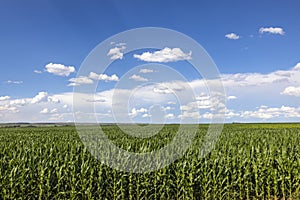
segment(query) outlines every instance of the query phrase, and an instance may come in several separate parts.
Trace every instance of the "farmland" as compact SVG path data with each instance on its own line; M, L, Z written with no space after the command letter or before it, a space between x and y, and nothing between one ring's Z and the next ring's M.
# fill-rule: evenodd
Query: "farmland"
M220 137L214 149L205 157L198 157L202 140L207 131L208 125L199 125L196 135L192 144L185 154L168 166L156 171L144 173L131 173L119 171L101 163L90 154L82 143L74 126L1 127L0 132L0 199L231 199L300 199L300 124L226 124ZM137 152L157 150L170 142L177 132L178 125L167 125L156 135L150 138L142 139L127 136L115 125L106 125L102 127L109 139L124 150Z

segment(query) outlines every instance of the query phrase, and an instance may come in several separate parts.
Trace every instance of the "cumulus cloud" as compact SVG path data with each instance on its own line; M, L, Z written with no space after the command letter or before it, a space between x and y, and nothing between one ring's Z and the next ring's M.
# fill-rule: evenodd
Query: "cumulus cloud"
M241 37L240 36L234 33L228 33L230 34L226 34L225 37L232 40L237 40Z
M175 107L166 106L162 106L162 110L164 111L173 110L174 108Z
M26 98L12 99L4 98L7 100L1 101L0 102L0 115L4 116L6 120L2 122L15 122L26 121L31 122L36 121L34 122L40 121L49 121L49 119L47 115L44 114L48 112L50 114L58 112L58 107L62 107L63 106L59 104L55 105L52 103L60 103L60 102L59 98L55 96L51 96L46 92L39 92L39 93L31 98ZM48 107L48 111L45 109L41 109L41 105ZM72 117L71 114L70 117ZM44 115L39 115L42 114Z
M171 94L174 92L172 90L166 87L162 86L158 86L158 87L153 88L153 92L161 94Z
M111 60L123 59L124 51L126 48L126 43L118 43L120 44L116 44L114 48L111 48L107 54L108 57L109 55ZM113 42L112 44L114 44Z
M43 102L59 103L60 101L59 99L53 96L49 96L47 92L41 91L43 92L40 92L35 96L32 98L23 98L10 100L9 103L11 105L22 106L30 104L37 104Z
M196 111L200 109L207 109L214 110L223 108L226 106L222 103L222 99L221 96L215 95L204 95L200 96L195 97L195 101L191 101L187 104L185 105L181 105L180 108L181 111Z
M49 119L49 120L54 121L60 121L64 120L64 115L66 114L62 114L54 113L56 114L52 114L50 118Z
M169 105L175 105L176 103L177 102L169 101L166 103Z
M92 99L88 99L85 101L89 102L100 103L106 102L106 100L102 98L95 97Z
M300 86L298 87L292 86L288 86L290 87L286 87L283 92L280 93L282 94L292 96L298 96L296 97L300 96Z
M200 115L198 111L183 111L179 116L178 114L178 118L181 119L199 119L200 117Z
M145 69L140 69L140 71L139 72L144 74L149 73L153 73L154 71L155 70L151 69L143 68Z
M134 54L134 58L136 58L143 61L150 62L165 62L163 63L170 62L174 62L182 60L189 60L193 58L191 57L192 53L191 50L189 53L185 53L179 48L170 48L166 47L163 49L158 51L152 52L154 53L149 52L145 52L140 55L136 54Z
M3 101L11 99L10 98L10 96L0 96L0 101Z
M181 113L178 117L182 119L206 119L221 118L226 117L226 112L229 112L228 111L223 101L222 95L221 94L213 93L210 95L206 95L203 93L199 94L201 95L195 98L195 101L191 101L186 104L182 104L180 107ZM202 114L204 110L205 112L206 113Z
M86 122L96 116L88 110L86 104L96 104L97 117L109 121L113 121L112 115L107 111L115 109L115 115L123 115L127 117L135 117L135 121L139 121L143 122L143 118L150 117L147 108L154 104L161 105L165 113L163 116L168 112L177 113L181 112L179 116L169 120L177 122L182 119L193 120L193 119L206 121L211 119L219 113L218 107L223 108L226 120L241 121L258 121L262 120L269 121L286 121L300 119L300 109L294 99L288 98L279 94L298 96L296 92L300 86L300 63L289 69L274 71L266 74L256 73L225 74L221 75L225 89L231 96L224 96L224 99L234 99L238 95L238 99L228 103L227 108L223 105L220 105L222 102L212 96L205 83L210 83L214 84L213 80L206 80L200 79L182 83L179 81L173 81L149 84L133 94L136 88L106 90L93 94L80 94L77 99L82 107L83 117ZM61 121L72 120L72 113L73 93L71 92L49 96L47 92L41 92L32 98L12 99L3 98L4 100L0 101L0 114L8 121L12 119L18 121L23 121L56 120ZM190 88L194 90L195 98L185 92ZM44 114L40 113L44 108L48 108L48 114ZM128 99L131 98L130 105L130 110L128 113ZM60 103L54 107L52 103ZM274 105L269 107L259 105ZM291 89L285 89L289 87L294 87Z
M144 82L148 81L148 79L143 77L139 75L133 74L135 75L130 76L129 79L131 79L135 81L139 81Z
M59 103L60 103L60 100L57 98L53 96L49 96L48 98L48 102Z
M258 110L250 111L243 111L241 115L242 118L250 118L269 119L281 117L286 118L299 118L300 116L300 108L297 108L289 106L273 107L261 106Z
M297 63L293 68L293 70L300 70L300 63Z
M75 68L72 66L66 66L62 64L61 64L50 63L45 66L45 71L47 71L49 73L59 76L64 76L66 77L70 75L70 74L75 72Z
M17 113L20 111L16 108L18 107L7 105L0 105L0 112L5 113Z
M191 88L188 88L188 83L183 82L179 81L173 81L171 82L159 83L154 86L153 91L154 93L165 94L171 94L176 92L185 91L183 90L188 90Z
M10 105L17 106L23 106L27 104L28 103L27 99L13 99L15 100L11 100L9 103Z
M57 113L58 112L57 108L55 108L51 110L50 113Z
M120 46L126 46L126 43L122 42L118 43L114 42L110 42L111 45Z
M92 72L90 72L89 77L90 78L94 80L98 80L107 82L110 81L118 81L119 79L119 77L115 74L114 74L110 76L106 74L99 74Z
M168 113L170 114L166 114L165 117L167 119L174 119L175 117L176 116L172 113Z
M13 80L10 80L6 81L6 83L11 84L22 84L23 82L24 81Z
M232 95L231 96L227 96L227 99L230 100L237 99L237 97Z
M49 113L49 109L47 108L45 108L41 110L40 113L43 114L48 114Z
M291 68L292 69L284 70L279 70L271 72L266 74L258 73L247 73L225 74L221 74L221 78L222 82L225 87L236 87L265 86L279 84L279 85L292 84L290 83L299 84L300 86L300 65L298 62L298 64ZM208 80L198 79L196 80L195 80L190 83L192 87L204 87L205 85L205 81L208 82L213 83L213 80Z
M255 73L246 73L226 74L222 74L221 77L224 86L258 86L270 84L274 83L281 83L298 82L296 76L297 78L300 74L300 69L298 72L295 67L289 70L280 70L272 72L267 74Z
M47 102L48 100L48 93L46 92L39 92L33 99L32 97L31 103L34 104L42 102Z
M266 33L275 34L284 35L285 33L283 29L279 27L263 27L259 29L259 31L261 34Z
M191 102L186 105L184 105L180 106L180 110L183 111L195 111L201 108L206 109L206 108L210 108L211 106L211 102L209 100L206 100L202 101L201 102L199 101Z
M300 108L290 106L272 107L265 106L261 106L256 110L234 111L235 110L225 108L223 112L224 112L224 117L228 119L231 119L235 117L243 121L246 121L250 119L259 120L265 120L278 119L299 118L300 116ZM188 110L183 110L182 114L177 117L180 118L186 118L201 119L199 118L205 119L209 119L209 120L219 115L220 114L215 114L211 112L206 112L202 114L195 110L190 109Z
M69 82L68 86L77 86L85 84L92 84L93 82L93 80L85 76L80 76L78 77L69 79L70 84Z
M146 113L142 115L142 118L150 117L152 116L147 113Z
M39 70L34 70L34 73L39 74L41 74L43 72Z
M237 113L232 110L228 109L225 109L224 113L222 114L215 113L215 114L210 112L206 112L200 115L200 118L205 119L211 120L212 119L215 117L226 117L224 118L229 119L233 117L239 117L240 115L240 113Z
M148 112L149 111L145 108L135 109L137 108L132 108L131 113L130 111L129 116L133 118L134 117L135 117L140 114Z

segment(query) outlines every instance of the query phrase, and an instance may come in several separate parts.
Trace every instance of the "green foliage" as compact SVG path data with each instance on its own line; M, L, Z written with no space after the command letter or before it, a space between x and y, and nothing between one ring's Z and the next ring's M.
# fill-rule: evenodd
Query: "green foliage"
M121 172L100 163L89 153L80 140L74 127L40 127L0 128L0 199L152 199L272 199L300 199L300 124L235 124L233 125L225 125L223 132L213 151L203 158L199 157L201 144L203 137L206 133L208 125L199 125L197 133L191 146L187 152L172 164L158 171L140 174ZM167 145L177 133L178 125L167 125L156 135L150 138L142 139L127 136L116 126L107 126L102 127L110 140L123 149L134 152L148 152L159 149Z

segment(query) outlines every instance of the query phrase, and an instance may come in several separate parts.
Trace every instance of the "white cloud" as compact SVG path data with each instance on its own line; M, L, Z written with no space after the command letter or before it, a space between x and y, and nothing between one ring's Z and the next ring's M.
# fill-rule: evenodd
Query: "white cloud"
M93 82L93 80L85 76L82 76L78 77L69 79L70 84L69 82L68 86L77 86L85 84L92 84Z
M289 70L280 70L272 72L267 74L255 73L247 73L227 74L222 74L221 77L224 86L238 86L242 87L247 86L260 86L270 84L282 83L296 82L300 82L297 80L300 74L300 70L297 70L297 65L295 69L295 67Z
M106 102L106 100L102 98L95 97L92 99L88 99L85 101L89 102L100 103Z
M160 86L153 88L153 92L161 94L171 94L174 92L172 90L166 87Z
M25 99L14 99L16 100L11 100L9 104L15 106L22 106L26 105L28 101Z
M135 117L140 114L148 112L148 110L144 108L136 109L137 108L132 108L131 113L130 111L129 116L133 118L134 117Z
M204 118L202 119L212 119L213 117L217 117L221 118L226 116L225 115L227 111L226 107L223 101L224 101L224 95L219 94L214 92L214 94L212 91L210 95L205 95L204 93L200 93L200 96L197 96L193 102L192 98L187 104L183 104L179 107L182 113L179 117L179 118L183 119L187 118L196 119ZM199 114L203 112L204 111L202 110L206 110L204 114Z
M280 93L282 94L292 96L298 96L296 97L300 96L300 85L299 87L289 86L290 87L286 87L283 92Z
M61 64L50 63L45 66L45 70L49 73L60 76L64 76L66 77L70 75L70 74L75 72L75 68L72 66L66 66L62 64Z
M163 111L174 110L174 107L166 106L167 107L162 106L162 109Z
M200 118L204 119L208 119L210 120L214 118L221 118L226 117L224 118L229 119L233 117L237 117L240 116L240 113L236 113L231 110L225 109L227 110L223 113L222 114L218 113L205 112L204 114L200 115Z
M161 94L171 94L173 93L182 91L187 90L187 91L191 89L191 88L187 87L189 86L189 83L187 83L180 81L171 81L173 82L169 82L159 83L155 85L154 84L153 92Z
M227 96L227 99L230 100L237 99L237 97L232 95L233 96Z
M207 112L205 113L204 113L201 117L205 119L212 119L214 115L211 113Z
M238 113L236 113L232 111L228 111L230 112L226 112L225 115L226 118L238 117L241 115Z
M59 103L60 103L60 100L58 98L51 96L48 97L48 102Z
M126 43L120 43L115 45L117 46L115 47L110 49L108 53L107 54L108 57L109 55L111 60L123 59L124 51L126 48Z
M266 74L256 73L247 73L225 74L221 74L222 85L223 84L225 88L229 88L229 91L235 90L240 90L240 92L245 93L245 88L251 88L256 87L256 91L264 90L268 87L272 88L273 90L278 89L282 87L293 86L300 86L300 65L299 63L292 68L287 70L280 70L271 72ZM206 87L206 83L213 84L215 80L208 80L198 79L190 82L191 88L202 88ZM279 94L281 92L281 91L277 93Z
M0 112L3 112L4 114L7 113L17 113L20 111L16 108L18 107L6 105L1 106L3 105L0 105Z
M185 53L179 48L170 48L166 47L163 49L158 51L152 52L154 53L149 52L145 52L140 55L136 54L134 54L134 58L136 58L143 61L150 62L174 62L182 60L189 60L193 58L191 57L192 53L191 50L189 53Z
M284 118L299 118L300 116L300 108L291 107L289 106L273 107L261 106L258 110L250 111L243 111L241 115L242 118L250 118L269 119L281 117Z
M23 82L23 81L9 80L7 81L6 82L6 83L11 84L22 84Z
M228 33L230 34L226 34L225 37L229 39L236 40L237 40L241 37L240 36L234 33Z
M47 102L48 100L48 93L46 92L39 92L31 101L32 104L34 104L42 102Z
M128 78L136 81L138 81L144 82L148 81L148 79L138 75L135 74L131 76Z
M121 47L122 46L126 46L126 43L122 42L118 43L115 45Z
M60 103L60 100L57 98L53 96L49 96L47 92L41 91L43 92L40 92L34 97L30 99L19 99L22 100L26 103L26 102L30 102L31 104L35 104L43 102L49 102L56 103Z
M300 63L298 63L292 68L295 70L300 70Z
M263 27L259 29L259 31L262 35L264 33L268 33L275 34L284 35L285 33L283 29L278 27Z
M264 106L260 106L257 110L250 110L235 112L234 110L226 109L222 112L224 112L224 117L228 119L234 118L234 117L243 121L246 121L250 119L268 120L277 118L278 119L296 118L300 118L300 108L293 107L289 106L273 107ZM214 117L218 116L220 114L215 114L211 112L206 112L200 115L198 111L194 111L190 109L191 110L184 110L182 114L177 117L182 118L191 118L195 119L199 118L206 119L211 119Z
M4 101L7 105L21 107L19 106L24 106L32 104L38 104L43 102L56 103L60 103L60 101L57 97L51 96L49 96L47 92L39 92L37 95L32 98L28 98L12 99L12 100L5 98L8 100Z
M41 110L40 113L43 114L53 114L58 112L58 109L56 108L54 108L50 110L47 108L45 108Z
M4 116L4 120L0 119L0 121L5 122L18 122L22 121L35 122L45 122L49 121L48 115L44 115L48 112L53 113L59 112L58 108L62 106L59 99L56 95L49 96L47 92L39 92L38 94L31 98L9 99L4 101L0 101L0 116ZM72 113L69 114L68 120L72 120ZM48 111L40 107L44 106L48 108Z
M194 111L200 109L207 109L212 108L214 104L213 103L211 99L206 99L204 100L199 100L191 102L186 105L184 105L180 106L180 110L185 111Z
M176 103L177 102L169 101L166 103L169 105L175 105Z
M48 114L49 113L49 109L47 108L45 108L41 110L40 113L43 114Z
M152 116L147 113L146 113L142 115L142 118L150 117Z
M173 113L168 113L170 114L166 114L165 117L167 119L174 119L175 117Z
M90 78L95 80L106 81L106 82L111 81L118 81L119 79L119 77L115 74L114 74L110 76L106 74L99 74L92 72L90 72L89 77Z
M64 120L64 114L60 114L57 113L53 114L52 114L50 118L49 119L49 120L54 121L60 121Z
M200 115L198 111L190 111L192 112L187 111L183 111L182 114L178 115L178 118L183 119L199 119L200 117Z
M145 69L140 69L140 71L139 72L144 74L149 73L153 73L154 71L155 70L151 69L143 68Z
M192 111L198 109L198 105L197 102L191 102L186 105L184 105L180 106L180 110L183 111Z
M239 97L233 102L229 102L228 108L224 108L220 101L212 96L205 83L215 84L212 80L206 80L200 79L183 83L179 81L174 81L150 84L138 90L134 88L105 90L94 94L82 94L77 96L83 116L85 122L95 117L86 104L94 104L97 116L103 120L113 122L112 114L108 114L108 110L113 110L115 115L126 116L126 120L133 116L136 122L145 121L150 115L146 110L154 104L162 105L162 110L166 112L171 111L177 114L181 111L180 115L170 121L179 122L180 119L194 120L193 119L206 121L212 119L215 113L220 113L216 107L223 107L223 111L227 120L238 121L286 121L300 119L300 109L294 98L287 98L279 93L287 93L295 95L295 91L300 85L300 64L296 64L293 68L285 70L280 70L265 74L255 73L225 74L221 75L225 89L231 96L225 96L224 99L235 99L234 97ZM53 95L49 96L48 92L41 92L31 98L9 99L0 101L0 111L1 119L8 121L72 121L73 96L72 92ZM187 93L185 93L190 87L194 90L195 98ZM43 115L39 112L48 107L48 115ZM294 87L292 91L284 91L289 87ZM273 105L271 107L259 105ZM176 101L177 105L172 106ZM129 102L127 100L131 98Z
M51 110L50 113L57 113L58 109L57 111L57 108L55 108Z
M39 70L34 70L34 73L39 74L41 74L43 72Z
M0 101L5 101L10 99L10 96L0 96Z

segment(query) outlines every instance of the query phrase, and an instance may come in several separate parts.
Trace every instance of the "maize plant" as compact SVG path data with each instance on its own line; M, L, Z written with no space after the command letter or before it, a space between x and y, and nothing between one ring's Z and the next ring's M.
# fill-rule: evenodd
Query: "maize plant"
M87 148L82 141L89 138L79 137L75 127L70 126L46 127L39 126L33 127L20 127L16 128L4 127L0 128L0 199L132 199L209 199L237 199L241 200L248 199L300 199L300 124L226 124L220 137L213 150L204 157L200 156L202 141L208 130L208 125L199 125L197 132L188 150L172 163L156 171L141 173L123 172L101 163L91 152L97 147L101 148L101 138L97 138L90 146L94 148ZM146 138L139 138L127 135L116 125L103 125L102 129L109 140L118 147L130 152L143 153L155 151L167 146L178 133L179 125L164 125L162 129L157 128L157 134ZM119 157L112 152L103 152L99 157L115 156L118 161ZM191 130L187 126L184 130L184 134L188 137ZM171 150L167 156L178 150L180 143ZM132 126L127 124L127 129L131 131L139 131ZM120 164L127 166L128 162Z

